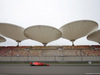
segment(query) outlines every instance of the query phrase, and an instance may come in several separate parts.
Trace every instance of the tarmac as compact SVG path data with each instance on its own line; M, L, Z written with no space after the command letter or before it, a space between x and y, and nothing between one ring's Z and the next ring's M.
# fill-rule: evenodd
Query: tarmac
M57 65L43 66L31 66L28 64L0 64L0 75L100 75L100 65Z

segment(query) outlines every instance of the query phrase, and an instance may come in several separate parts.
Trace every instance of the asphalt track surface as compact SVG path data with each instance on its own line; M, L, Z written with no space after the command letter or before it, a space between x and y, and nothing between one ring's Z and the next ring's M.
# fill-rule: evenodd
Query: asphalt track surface
M31 66L27 64L0 64L0 75L100 75L100 65L57 65L43 66Z

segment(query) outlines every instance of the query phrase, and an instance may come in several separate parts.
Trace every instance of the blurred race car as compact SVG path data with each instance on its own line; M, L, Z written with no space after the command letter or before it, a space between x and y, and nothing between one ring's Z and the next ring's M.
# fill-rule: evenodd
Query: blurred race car
M30 62L30 66L50 66L48 64L39 62Z

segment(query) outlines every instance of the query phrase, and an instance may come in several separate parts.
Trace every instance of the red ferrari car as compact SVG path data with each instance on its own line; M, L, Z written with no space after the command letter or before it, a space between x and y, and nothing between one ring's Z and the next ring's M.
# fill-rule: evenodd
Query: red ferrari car
M30 66L50 66L48 64L39 62L30 62Z

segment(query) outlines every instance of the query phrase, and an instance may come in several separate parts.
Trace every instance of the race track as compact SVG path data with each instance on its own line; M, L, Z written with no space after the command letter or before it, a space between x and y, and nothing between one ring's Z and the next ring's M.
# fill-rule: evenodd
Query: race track
M30 66L27 64L0 64L0 75L100 75L100 65L57 65L43 66Z

